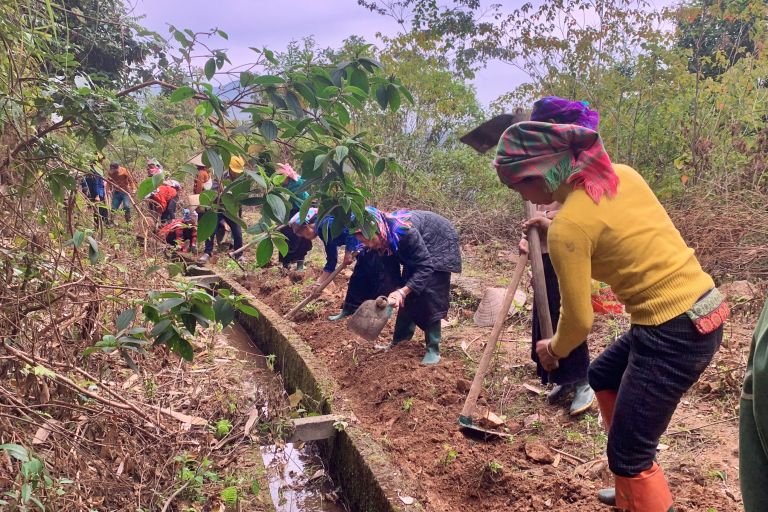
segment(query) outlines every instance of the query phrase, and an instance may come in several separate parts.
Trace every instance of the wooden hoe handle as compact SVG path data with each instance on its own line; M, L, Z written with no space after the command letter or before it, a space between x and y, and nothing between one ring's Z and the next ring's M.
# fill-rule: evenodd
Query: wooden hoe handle
M490 337L486 344L470 389L461 412L461 417L470 417L474 411L481 389L497 343L504 325L509 310L513 302L515 294L522 276L527 264L528 258L526 254L521 254L518 258L514 273L510 283L507 289L500 309L496 316Z

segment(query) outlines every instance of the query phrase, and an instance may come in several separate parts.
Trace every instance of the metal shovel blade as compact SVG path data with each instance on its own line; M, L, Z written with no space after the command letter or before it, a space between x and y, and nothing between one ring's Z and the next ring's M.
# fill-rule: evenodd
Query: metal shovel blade
M362 303L355 313L351 316L347 322L347 326L348 330L369 341L375 341L391 316L392 312L392 308L388 305L386 297L379 297L375 299L368 300Z
M473 423L472 417L460 416L458 422L460 426L460 431L467 437L486 441L496 439L500 439L512 437L511 434L496 431L484 428Z

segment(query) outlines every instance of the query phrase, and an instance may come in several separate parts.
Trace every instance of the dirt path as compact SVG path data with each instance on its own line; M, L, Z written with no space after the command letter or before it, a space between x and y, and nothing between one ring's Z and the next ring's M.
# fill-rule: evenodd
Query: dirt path
M596 491L610 482L604 456L606 437L595 410L575 419L567 415L566 404L550 405L534 389L539 386L530 357L529 311L514 316L505 332L493 374L488 377L480 403L507 417L506 425L513 436L504 441L480 442L465 438L457 429L457 419L489 328L476 328L469 317L473 306L471 298L454 296L442 347L443 360L438 367L427 368L418 365L424 351L421 331L412 341L385 352L347 332L343 324L329 322L326 318L340 307L347 277L296 320L295 329L327 364L344 388L337 400L347 401L360 423L385 447L393 461L418 485L420 501L431 511L458 512L475 509L480 499L484 510L551 510L572 512L601 510L594 497ZM676 498L676 510L681 512L741 510L738 482L737 422L738 384L741 380L752 325L743 321L736 327L730 326L725 344L699 384L686 395L663 439L659 459L668 476ZM312 269L306 275L290 274L273 267L251 273L240 281L262 299L283 314L302 298L314 278ZM504 284L511 266L501 248L486 248L481 252L465 251L466 276L492 284ZM627 327L625 317L601 317L589 341L593 356ZM381 342L391 338L391 324L382 334ZM463 351L462 342L473 342Z

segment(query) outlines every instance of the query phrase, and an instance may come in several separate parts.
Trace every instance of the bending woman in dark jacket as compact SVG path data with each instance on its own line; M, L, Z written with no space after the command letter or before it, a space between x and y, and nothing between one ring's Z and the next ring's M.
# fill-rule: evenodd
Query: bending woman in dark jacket
M426 342L426 354L421 363L427 365L437 364L440 360L439 345L441 338L441 320L447 316L449 306L451 273L461 273L461 258L457 232L448 220L432 212L403 210L388 214L368 206L367 211L375 218L375 226L371 226L374 234L369 240L361 231L356 233L357 238L369 250L395 255L403 266L401 282L405 284L391 293L389 298L399 310L390 347L411 339L417 326L425 332Z
M314 285L318 288L329 279L331 273L337 268L339 247L345 247L344 261L349 265L352 261L355 252L358 252L355 265L349 281L347 291L341 312L328 318L332 321L337 321L353 314L364 301L388 294L400 286L400 265L397 257L372 251L359 251L362 247L360 243L346 228L335 239L330 236L334 216L326 216L317 221L317 208L309 208L304 222L299 220L299 212L290 219L290 226L295 235L309 241L319 236L323 242L326 255L326 262L323 272Z

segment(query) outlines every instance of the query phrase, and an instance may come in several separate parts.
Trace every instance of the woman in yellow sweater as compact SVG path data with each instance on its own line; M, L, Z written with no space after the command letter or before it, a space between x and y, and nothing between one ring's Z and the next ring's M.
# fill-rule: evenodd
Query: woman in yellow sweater
M615 490L600 491L599 500L632 512L668 512L674 502L661 469L655 461L656 446L683 394L697 381L720 345L727 308L711 277L706 274L643 178L629 166L612 164L596 131L578 126L524 121L508 128L499 142L495 164L501 182L536 204L559 202L564 205L549 226L548 237L550 256L560 282L561 314L554 338L538 341L536 350L543 368L550 370L586 338L592 327L591 278L608 283L631 315L631 328L591 363L588 375L608 431L608 461L615 478Z

